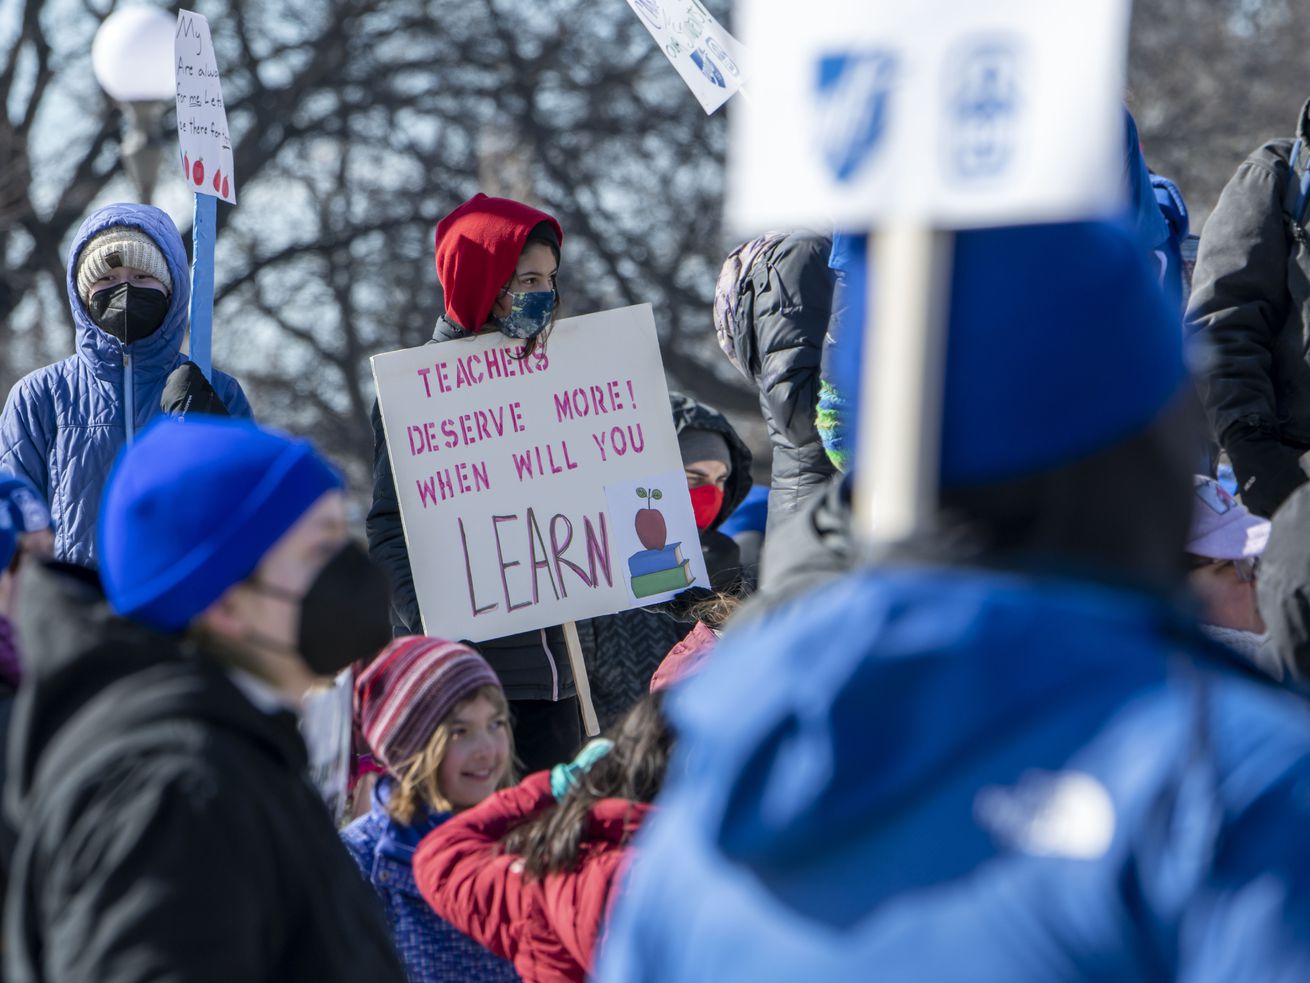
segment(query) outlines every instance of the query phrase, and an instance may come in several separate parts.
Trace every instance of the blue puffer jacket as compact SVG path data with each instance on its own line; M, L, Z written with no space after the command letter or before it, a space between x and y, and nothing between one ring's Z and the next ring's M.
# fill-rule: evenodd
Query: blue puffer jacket
M728 635L700 675L669 706L681 741L660 806L636 843L634 868L615 908L598 976L602 981L817 980L979 981L1310 980L1310 710L1300 697L1256 678L1151 596L1078 582L975 572L885 570L854 574Z
M120 203L97 210L81 225L67 264L67 289L76 330L76 354L28 374L10 390L0 421L0 469L28 479L49 502L56 527L56 559L87 566L95 566L95 528L103 485L116 454L149 420L160 413L160 400L167 376L187 359L179 353L188 325L190 293L189 271L182 239L167 213L148 205ZM170 307L159 331L128 346L96 327L76 291L76 260L90 238L115 224L141 228L158 244L168 263L173 285ZM211 383L233 416L249 418L252 409L236 380L216 370Z
M367 880L373 885L381 898L397 951L403 959L410 983L441 983L458 980L464 983L514 983L520 978L511 963L495 955L439 917L418 891L412 866L415 849L426 834L450 817L450 813L432 813L407 826L393 820L385 809L393 786L390 778L382 778L375 787L370 813L355 820L342 833L342 840Z

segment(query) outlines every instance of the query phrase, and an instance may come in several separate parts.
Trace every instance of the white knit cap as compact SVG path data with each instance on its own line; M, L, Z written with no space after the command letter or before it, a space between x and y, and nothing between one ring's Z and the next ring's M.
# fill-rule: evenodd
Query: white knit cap
M99 233L86 244L77 261L77 291L84 303L88 302L95 282L114 268L131 267L153 276L163 284L167 293L172 293L172 279L167 262L160 248L149 235L137 228L126 226L114 226Z

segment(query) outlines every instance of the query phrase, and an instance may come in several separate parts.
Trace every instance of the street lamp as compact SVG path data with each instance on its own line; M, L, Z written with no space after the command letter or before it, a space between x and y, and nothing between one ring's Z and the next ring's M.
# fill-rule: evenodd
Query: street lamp
M133 6L117 10L105 19L97 31L92 46L92 67L99 85L123 110L124 122L121 150L123 162L142 202L149 203L153 195L165 139L161 126L164 113L175 100L175 78L173 66L175 19L161 8L150 6Z

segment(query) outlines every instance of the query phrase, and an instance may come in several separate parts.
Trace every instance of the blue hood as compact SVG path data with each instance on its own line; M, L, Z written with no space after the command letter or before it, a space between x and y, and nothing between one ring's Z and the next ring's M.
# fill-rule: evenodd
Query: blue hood
M77 352L100 378L113 382L120 380L126 345L95 326L78 293L76 282L77 261L90 239L112 226L130 226L145 232L159 247L167 261L173 285L169 309L159 330L130 346L136 377L143 382L166 375L175 365L188 325L190 293L189 267L182 239L175 225L167 213L153 206L131 203L116 203L97 210L85 220L78 232L68 260L66 286L76 330Z
M666 704L680 740L658 808L644 826L613 912L597 978L602 981L864 979L870 970L894 980L1287 980L1307 978L1310 850L1304 842L1310 763L1310 720L1301 699L1274 686L1202 637L1163 598L1091 584L978 571L886 568L857 573L728 632L706 667Z
M703 675L672 701L671 717L693 756L685 765L700 781L683 783L680 792L700 800L695 811L711 819L713 842L726 859L744 865L798 907L842 922L842 902L813 872L831 857L850 863L871 847L879 852L879 877L842 892L852 914L868 910L870 890L882 896L960 874L986 847L986 831L959 827L939 843L918 823L906 825L906 815L979 766L1011 755L1016 734L1040 730L1044 748L1022 747L1028 766L1057 768L1086 731L1127 693L1162 682L1167 668L1160 654L1167 640L1189 633L1169 603L1149 595L1071 582L1042 582L1015 575L902 570L853 575L725 638ZM910 849L917 842L914 864L897 862L894 845ZM914 838L927 835L936 845L929 852ZM729 694L751 693L749 708Z

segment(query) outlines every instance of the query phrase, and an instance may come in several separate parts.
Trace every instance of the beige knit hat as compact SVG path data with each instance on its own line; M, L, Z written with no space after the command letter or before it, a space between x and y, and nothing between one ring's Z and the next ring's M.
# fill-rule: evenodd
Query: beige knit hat
M88 303L95 282L115 267L130 267L138 269L158 279L170 296L172 291L172 279L166 259L159 247L149 235L137 228L126 226L114 226L99 233L86 244L77 261L77 291L83 302Z

